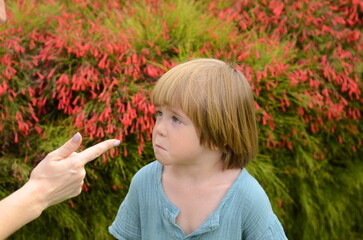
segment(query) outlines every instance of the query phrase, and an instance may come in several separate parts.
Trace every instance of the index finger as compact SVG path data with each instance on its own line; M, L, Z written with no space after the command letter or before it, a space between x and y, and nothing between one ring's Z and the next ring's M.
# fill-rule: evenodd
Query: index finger
M78 159L79 157L83 164L84 165L91 161L95 159L108 150L120 144L120 141L116 139L110 139L112 140L107 140L90 147L83 151L79 153L78 153L77 157Z

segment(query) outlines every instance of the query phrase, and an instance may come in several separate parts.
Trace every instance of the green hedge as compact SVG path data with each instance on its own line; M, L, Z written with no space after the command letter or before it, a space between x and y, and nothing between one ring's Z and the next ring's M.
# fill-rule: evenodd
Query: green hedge
M87 165L86 187L80 196L47 209L42 216L17 232L9 239L112 239L107 231L128 188L130 179L139 168L154 159L150 142L154 110L149 101L150 90L157 79L167 70L181 62L197 57L214 57L233 63L246 75L255 92L260 136L260 154L247 168L261 182L290 239L359 239L363 234L363 211L362 90L363 2L351 0L323 1L301 0L292 1L272 0L247 0L233 1L205 0L201 1L181 0L108 1L104 0L86 1L73 0L55 1L9 1L7 5L9 21L0 27L0 198L4 197L24 184L31 170L47 153L60 146L78 130L84 136L83 149L105 139L117 137L122 140L122 145Z

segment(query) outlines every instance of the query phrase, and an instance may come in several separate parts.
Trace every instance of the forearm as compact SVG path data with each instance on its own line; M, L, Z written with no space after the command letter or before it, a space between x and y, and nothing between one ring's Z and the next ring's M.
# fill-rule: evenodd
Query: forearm
M38 217L39 217L43 210L45 209L46 205L44 201L44 198L38 188L32 182L28 182L21 188L15 192L4 199L0 201L0 240L4 239L26 224Z
M4 23L6 21L6 17L5 4L3 0L0 0L0 23Z

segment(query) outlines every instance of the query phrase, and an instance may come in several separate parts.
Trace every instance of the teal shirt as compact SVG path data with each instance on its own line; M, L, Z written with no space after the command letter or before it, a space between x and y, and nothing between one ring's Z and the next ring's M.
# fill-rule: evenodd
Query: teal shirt
M109 228L110 233L117 239L130 240L136 239L151 240L192 240L196 239L217 240L225 239L230 240L240 239L249 240L278 240L287 239L282 226L272 209L268 198L265 192L255 178L250 175L246 169L243 169L235 181L229 189L218 206L198 229L189 235L184 235L183 231L176 223L176 218L179 213L179 209L169 201L164 192L161 180L163 166L159 162L154 161L137 172L132 181L127 195L119 208L116 218L113 223Z

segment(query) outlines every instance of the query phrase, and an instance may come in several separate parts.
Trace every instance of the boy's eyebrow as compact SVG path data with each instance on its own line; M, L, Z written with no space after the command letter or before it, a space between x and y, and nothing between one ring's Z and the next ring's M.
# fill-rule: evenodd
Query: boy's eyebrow
M175 111L170 109L170 113L171 112L175 115L179 115L177 116L181 115L179 113Z
M188 119L188 116L183 112L175 110L173 108L169 106L165 106L155 105L155 109L157 110L159 110L157 109L162 110L162 108L166 108L168 110L173 114L181 118Z
M187 117L186 114L185 114L182 112L178 112L171 109L169 109L170 111L171 112L175 115L181 118L185 118L184 119Z

